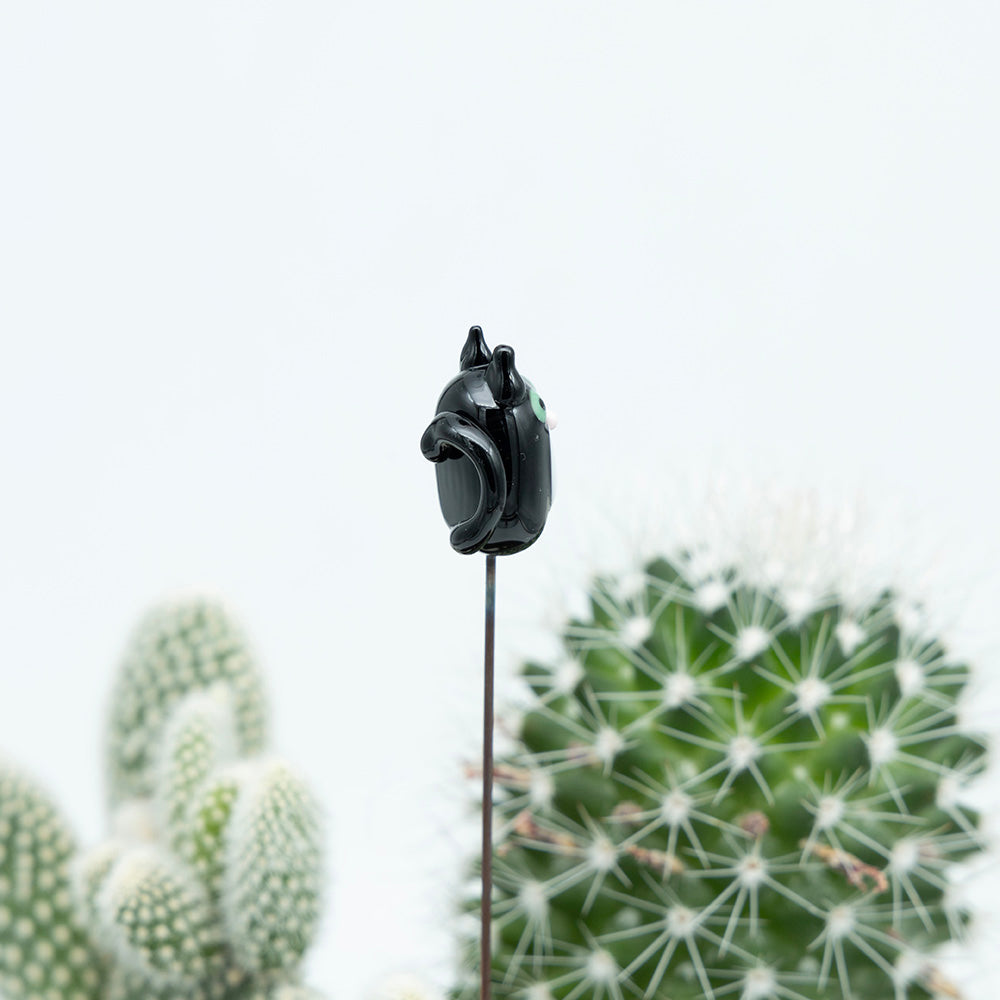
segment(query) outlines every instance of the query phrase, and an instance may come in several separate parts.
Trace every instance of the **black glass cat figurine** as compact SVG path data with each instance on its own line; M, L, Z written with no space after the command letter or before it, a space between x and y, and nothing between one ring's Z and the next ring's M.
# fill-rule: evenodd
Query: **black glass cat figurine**
M450 543L460 553L512 554L530 546L542 532L551 503L551 464L549 426L545 405L533 386L516 371L513 348L499 345L492 353L487 347L480 326L472 326L460 357L460 373L448 383L437 404L437 414L420 439L423 455L436 464L438 492L443 516L451 528Z

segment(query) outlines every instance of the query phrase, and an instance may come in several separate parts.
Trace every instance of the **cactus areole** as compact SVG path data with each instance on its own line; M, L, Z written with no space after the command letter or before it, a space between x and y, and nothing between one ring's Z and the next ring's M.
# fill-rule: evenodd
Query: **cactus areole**
M423 456L436 463L439 498L443 515L451 528L450 545L460 554L486 553L484 700L481 934L480 938L481 1000L488 1000L491 994L493 713L496 556L517 553L534 543L542 532L551 504L551 464L549 430L554 426L536 389L516 369L513 349L503 344L491 352L479 326L472 326L461 353L459 374L448 383L439 399L436 414L420 439Z

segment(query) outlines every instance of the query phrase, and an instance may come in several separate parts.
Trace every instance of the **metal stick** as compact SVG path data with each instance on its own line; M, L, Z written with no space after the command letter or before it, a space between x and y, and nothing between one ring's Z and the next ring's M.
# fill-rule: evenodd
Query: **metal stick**
M494 673L495 604L495 577L496 555L488 554L486 558L485 633L485 656L483 768L482 864L481 937L481 1000L491 1000L491 906L492 884L492 799L493 777Z

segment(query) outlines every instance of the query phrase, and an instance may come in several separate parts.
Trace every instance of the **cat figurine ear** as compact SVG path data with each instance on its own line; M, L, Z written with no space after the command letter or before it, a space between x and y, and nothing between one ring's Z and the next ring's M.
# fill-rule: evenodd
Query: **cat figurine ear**
M527 393L525 383L516 369L513 350L506 346L499 346L494 353L486 370L485 380L498 404L505 407L512 407L521 401Z
M423 456L436 463L439 500L444 517L451 529L451 546L460 553L513 554L529 546L541 535L551 504L551 459L548 421L544 403L532 384L517 371L513 348L503 345L490 352L480 326L472 326L460 355L460 373L447 384L438 402L437 413L420 440Z
M467 339L460 356L460 370L465 370L489 364L491 357L491 353L485 342L482 328L478 326L472 326L469 331Z

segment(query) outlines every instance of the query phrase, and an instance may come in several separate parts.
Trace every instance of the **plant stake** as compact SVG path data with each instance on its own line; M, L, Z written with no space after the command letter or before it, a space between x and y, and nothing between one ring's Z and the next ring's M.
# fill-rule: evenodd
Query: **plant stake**
M443 516L451 528L450 543L459 554L486 553L482 841L481 962L481 1000L490 1000L491 949L493 718L496 556L513 554L530 546L542 532L551 503L551 465L549 431L553 424L534 386L516 371L513 348L503 345L490 352L479 325L471 328L461 353L459 374L447 384L438 402L436 415L420 439L423 456L436 463L438 492Z

